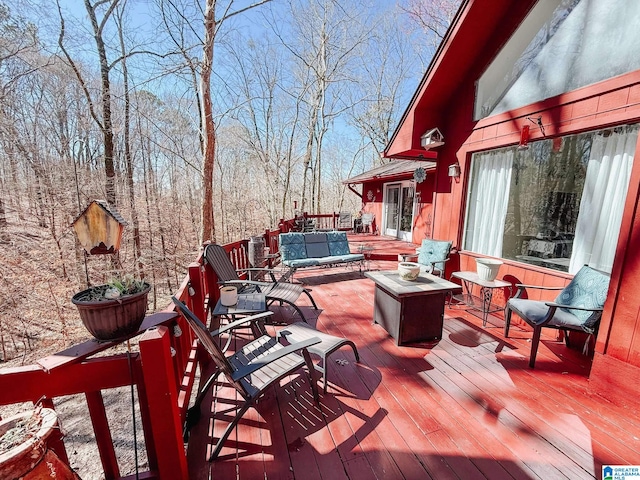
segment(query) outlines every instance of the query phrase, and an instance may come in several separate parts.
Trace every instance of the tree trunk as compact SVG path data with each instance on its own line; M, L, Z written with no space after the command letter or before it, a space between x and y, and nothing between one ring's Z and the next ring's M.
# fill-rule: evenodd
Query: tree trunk
M202 169L203 185L202 226L202 243L208 240L215 241L215 228L213 208L213 177L215 157L215 125L213 119L213 113L210 82L211 78L216 23L215 18L216 0L206 0L205 21L205 36L203 48L203 60L200 84L202 103L203 159Z
M118 30L122 59L122 68L124 92L124 150L129 200L133 229L134 255L140 277L144 279L144 266L140 260L142 254L141 249L139 219L135 199L135 191L133 175L133 161L131 153L130 128L130 99L127 62L126 52L123 34L122 12L118 12Z
M8 227L7 226L7 222L4 204L3 193L2 195L3 188L0 187L0 228Z

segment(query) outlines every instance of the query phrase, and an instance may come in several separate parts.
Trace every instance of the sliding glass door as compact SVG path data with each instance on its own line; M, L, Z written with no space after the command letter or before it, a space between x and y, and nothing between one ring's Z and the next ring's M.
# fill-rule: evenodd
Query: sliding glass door
M406 241L411 241L414 209L415 188L411 182L401 182L386 185L384 199L384 217L383 222L385 235L390 236Z

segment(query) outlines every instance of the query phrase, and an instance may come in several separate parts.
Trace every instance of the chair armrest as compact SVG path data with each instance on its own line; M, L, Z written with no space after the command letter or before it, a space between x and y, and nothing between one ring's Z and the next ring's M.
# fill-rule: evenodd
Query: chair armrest
M450 260L450 257L448 257L442 260L431 261L430 263L435 266L435 264L444 263Z
M545 302L546 306L573 310L587 311L594 312L601 312L605 309L599 307L599 308L580 307L576 306L569 306L552 302Z
M269 273L270 276L273 282L276 282L275 275L274 277L273 269L269 268L254 268L253 267L249 268L238 269L235 271L239 273L242 272L260 272Z
M215 337L230 330L241 328L244 324L249 323L255 322L262 319L272 315L275 312L269 311L267 312L263 312L252 316L244 317L233 322L225 325L210 333L211 337Z
M545 302L549 309L542 322L539 323L538 326L544 326L549 323L555 314L556 310L559 308L574 310L588 311L595 312L602 312L604 308L599 308L575 307L560 304L553 302Z
M217 283L221 285L255 285L259 287L261 286L270 285L271 282L264 282L248 280L229 280L227 281L218 281Z
M271 286L275 287L279 285L288 285L289 282L282 281L283 276L280 280L272 282L244 280L220 281L217 283L224 285L232 285L236 284L249 285L254 285L258 287L257 293L261 293L260 287L271 287Z
M321 343L321 340L317 337L312 337L312 338L286 346L274 352L263 357L258 358L252 361L232 374L232 379L236 381L245 377L281 358L316 344Z
M534 289L551 290L562 290L566 287L552 287L542 286L523 284L515 284L516 287L521 288L530 288Z
M427 261L427 264L436 265L434 264L444 263L450 260L450 257L447 257L447 258L440 260L431 261ZM420 249L416 249L417 253L419 253L418 250ZM418 263L420 263L419 261ZM424 263L423 265L425 265Z

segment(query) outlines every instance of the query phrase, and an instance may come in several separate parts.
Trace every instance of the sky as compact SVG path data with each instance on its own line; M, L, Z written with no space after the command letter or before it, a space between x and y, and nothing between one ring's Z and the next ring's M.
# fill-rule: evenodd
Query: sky
M214 57L214 83L225 83L233 74L224 68L225 43L231 38L237 38L236 31L245 36L251 36L259 41L270 31L266 20L272 16L277 17L285 10L288 0L275 0L234 17L223 25ZM157 26L160 19L157 2L148 0L126 0L128 9L127 22L133 35L127 39L130 45L136 44L138 49L165 52L173 47ZM65 42L74 57L85 60L97 69L95 47L88 22L83 0L59 0L67 28ZM193 86L187 77L159 77L162 72L156 60L146 56L139 56L129 64L134 86L151 91L159 95L185 95ZM9 0L11 8L33 18L40 28L43 39L48 43L51 52L60 53L57 44L60 22L55 2L48 0L35 0L44 2L40 7L27 3L34 0ZM327 145L336 148L347 146L345 155L355 155L362 142L361 136L349 124L344 115L334 120L327 138ZM427 65L417 62L417 67L410 70L413 76L405 80L401 98L398 105L399 115L405 109ZM186 12L194 13L195 22L191 24L192 30L185 33L195 39L202 34L201 14L198 10L204 3L185 0L174 0L174 3L183 3ZM390 19L396 6L396 0L362 0L368 3L367 12L371 17L381 14ZM110 44L117 45L117 38L113 23L108 23L105 36ZM234 8L242 8L251 2L246 0L234 0ZM197 60L202 57L202 49L196 46L191 53ZM357 3L352 0L342 0L341 6L348 7ZM411 49L411 41L416 39L406 31L407 45ZM108 55L110 60L117 56L112 50ZM369 168L366 159L361 169ZM406 29L406 25L398 25L398 29ZM217 7L224 6L228 2L221 2ZM42 10L47 11L48 15L41 15Z

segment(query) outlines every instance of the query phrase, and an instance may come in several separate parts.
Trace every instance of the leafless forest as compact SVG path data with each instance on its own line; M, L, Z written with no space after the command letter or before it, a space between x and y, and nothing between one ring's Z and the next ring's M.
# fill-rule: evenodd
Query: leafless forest
M153 285L151 309L164 309L205 239L224 243L257 234L294 214L294 201L307 212L357 211L361 202L341 181L375 165L459 1L406 1L268 0L255 2L203 0L89 0L45 1L0 0L0 315L0 362L10 365L26 363L89 337L69 298L89 284L103 283L116 272L131 272L145 277ZM107 199L128 222L118 256L87 256L77 243L71 224L92 199Z

